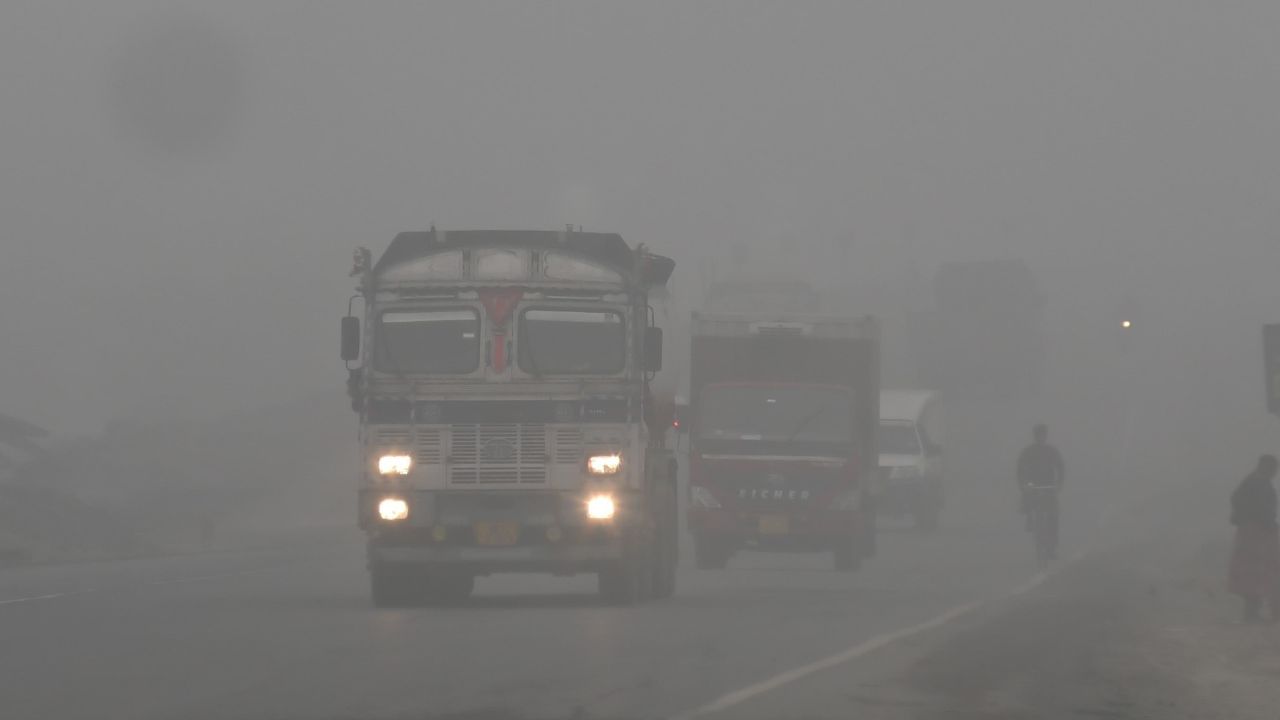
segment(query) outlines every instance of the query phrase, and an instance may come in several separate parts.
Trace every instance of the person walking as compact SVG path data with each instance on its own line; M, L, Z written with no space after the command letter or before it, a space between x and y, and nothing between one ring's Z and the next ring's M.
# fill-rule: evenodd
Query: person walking
M1231 496L1231 521L1236 529L1229 573L1229 590L1241 597L1244 603L1243 620L1249 623L1262 621L1261 607L1266 604L1271 622L1280 621L1280 531L1277 526L1277 494L1273 482L1277 472L1277 458L1272 455L1262 455L1255 469L1238 486Z

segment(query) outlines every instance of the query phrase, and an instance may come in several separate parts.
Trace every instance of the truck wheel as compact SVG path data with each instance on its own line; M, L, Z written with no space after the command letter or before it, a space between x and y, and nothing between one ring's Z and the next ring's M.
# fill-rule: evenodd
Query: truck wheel
M430 602L437 605L454 605L463 603L468 599L474 590L475 580L474 576L466 573L446 572L430 577L429 582Z
M863 543L864 557L869 558L874 557L878 548L878 509L873 500L868 512L864 514L864 523Z
M671 597L675 592L677 580L677 570L679 562L679 547L677 517L677 504L673 488L666 501L662 520L659 524L659 535L656 539L656 560L654 564L653 597L657 599L665 599Z
M656 569L660 560L658 538L651 536L638 543L635 569L637 573L637 599L641 602L652 600L655 596L656 588Z
M639 595L639 575L632 560L621 560L615 566L603 571L598 574L598 590L601 597L607 604L622 606L631 605L637 602Z
M932 532L937 530L939 523L939 508L935 505L930 505L926 507L917 508L913 513L913 519L915 527L919 530L926 532Z
M677 542L674 538L669 539L663 538L659 543L660 548L657 561L654 568L653 595L654 599L666 599L671 597L675 592L677 581L678 549Z
M400 568L376 565L370 569L370 583L372 600L375 607L384 608L413 606L419 604L425 599L426 579L422 574L407 568Z
M858 570L860 566L862 557L861 550L858 545L858 540L856 534L839 539L834 549L834 566L837 571L850 572Z
M694 536L694 546L695 564L699 570L714 570L723 569L727 566L732 553L724 548L722 544L714 540L700 536Z
M648 598L652 588L652 572L651 565L643 561L643 555L640 551L643 546L638 544L634 537L626 537L624 541L623 557L611 567L598 573L598 585L599 593L606 602L613 605L631 605Z

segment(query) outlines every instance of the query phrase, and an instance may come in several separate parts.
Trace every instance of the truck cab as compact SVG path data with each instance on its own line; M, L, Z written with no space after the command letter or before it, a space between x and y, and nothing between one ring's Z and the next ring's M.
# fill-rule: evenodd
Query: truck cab
M343 321L343 357L348 363L348 390L359 419L361 463L357 496L357 521L366 534L372 598L377 606L460 600L470 594L476 577L500 572L595 573L605 598L622 603L670 595L675 590L676 528L675 454L666 446L672 402L657 391L662 362L662 332L653 303L675 266L669 259L627 245L619 235L565 231L432 231L400 233L375 264L368 250L357 251L354 274L360 281L354 301L363 302L363 322L352 312Z
M699 568L722 568L739 551L832 552L836 569L853 570L872 550L870 497L875 471L876 424L878 420L878 323L870 318L791 314L734 314L694 313L691 368L689 525Z

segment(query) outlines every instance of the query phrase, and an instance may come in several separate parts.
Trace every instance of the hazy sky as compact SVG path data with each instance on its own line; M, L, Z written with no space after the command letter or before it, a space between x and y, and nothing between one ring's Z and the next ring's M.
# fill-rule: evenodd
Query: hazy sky
M160 408L204 415L341 386L336 320L345 309L351 248L362 243L380 251L398 230L427 227L559 227L568 222L620 233L674 254L688 269L734 242L788 243L829 277L902 284L942 259L1021 255L1041 273L1057 307L1102 306L1128 291L1142 296L1144 312L1166 311L1184 329L1226 323L1252 363L1256 324L1279 310L1277 228L1280 217L1280 4L1028 2L996 3L321 3L6 2L0 10L0 302L0 410L64 429L91 430L111 416ZM852 242L843 267L831 264L831 242Z

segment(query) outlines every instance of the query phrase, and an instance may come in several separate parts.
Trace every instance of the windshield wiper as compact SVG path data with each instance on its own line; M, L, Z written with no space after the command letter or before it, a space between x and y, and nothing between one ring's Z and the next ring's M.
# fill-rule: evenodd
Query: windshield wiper
M821 406L807 415L798 422L794 428L792 433L787 437L787 442L793 442L800 433L814 420L827 413L829 408L826 406Z
M390 333L381 322L376 337L382 348L384 359L389 362L392 372L399 381L408 385L409 404L408 420L415 448L417 444L417 429L416 424L417 406L416 383L408 378L399 363L396 354L391 346L389 338Z

